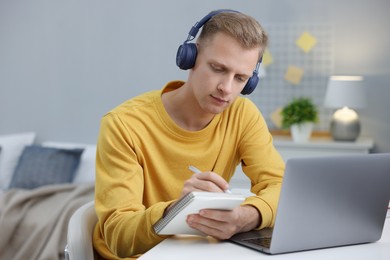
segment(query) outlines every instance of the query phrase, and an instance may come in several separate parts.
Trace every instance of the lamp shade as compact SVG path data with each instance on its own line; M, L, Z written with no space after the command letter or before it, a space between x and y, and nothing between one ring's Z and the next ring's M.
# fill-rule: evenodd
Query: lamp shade
M348 107L357 109L364 108L366 104L365 97L365 93L363 83L363 77L359 76L331 76L328 83L327 90L324 102L324 106L330 108L335 108Z

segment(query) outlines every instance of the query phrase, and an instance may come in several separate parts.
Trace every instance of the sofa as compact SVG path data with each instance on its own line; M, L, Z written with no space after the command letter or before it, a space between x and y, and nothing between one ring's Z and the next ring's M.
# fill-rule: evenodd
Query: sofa
M96 144L86 144L65 142L47 141L40 143L36 143L36 133L32 132L5 134L0 136L0 228L1 232L0 245L0 259L64 259L64 248L66 244L68 222L73 213L81 206L94 199L95 164Z

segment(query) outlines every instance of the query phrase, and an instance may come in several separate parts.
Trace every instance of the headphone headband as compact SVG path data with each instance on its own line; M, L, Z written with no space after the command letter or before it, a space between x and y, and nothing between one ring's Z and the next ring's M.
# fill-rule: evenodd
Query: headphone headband
M220 13L225 12L232 12L239 13L239 12L234 10L228 9L219 9L221 10L216 10L211 12L204 17L193 26L189 32L189 34L187 40L184 42L187 42L195 38L200 28L209 20L214 16Z

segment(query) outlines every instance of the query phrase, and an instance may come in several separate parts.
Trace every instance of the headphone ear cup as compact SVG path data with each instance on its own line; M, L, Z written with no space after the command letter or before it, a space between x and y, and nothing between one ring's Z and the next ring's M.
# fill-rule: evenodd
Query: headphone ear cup
M192 68L194 65L196 60L197 54L197 49L196 44L192 43L183 43L183 44L179 46L176 57L176 63L179 68L183 70L187 70Z
M245 86L241 92L242 95L248 95L252 93L256 87L259 81L259 76L254 72L252 76L252 77L249 78Z

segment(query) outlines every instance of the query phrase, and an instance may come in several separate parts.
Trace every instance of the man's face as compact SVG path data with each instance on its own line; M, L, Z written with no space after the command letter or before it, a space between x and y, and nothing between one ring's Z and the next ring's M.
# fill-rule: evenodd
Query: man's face
M217 33L212 39L198 47L198 54L195 66L190 72L189 78L187 83L191 86L193 93L201 108L205 113L216 114L223 112L235 100L242 90L248 80L252 75L257 63L260 49L243 49L235 39L223 33Z

